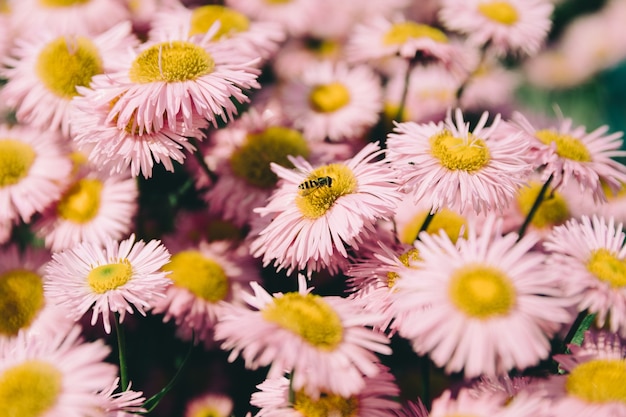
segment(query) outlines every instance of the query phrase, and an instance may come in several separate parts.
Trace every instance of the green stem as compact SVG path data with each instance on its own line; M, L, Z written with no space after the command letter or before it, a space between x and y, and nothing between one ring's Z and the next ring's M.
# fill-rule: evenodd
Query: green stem
M125 334L123 326L119 322L119 313L115 313L115 329L117 337L118 353L119 364L120 372L121 390L126 391L129 385L127 364L126 355L126 351L125 344L126 346Z
M486 57L489 46L489 42L481 47L481 53L478 64L477 63L476 69L469 74L468 75L463 82L458 88L455 95L457 106L460 107L461 98L467 86L476 72L480 69L484 62Z
M417 233L415 240L419 240L419 236L421 232L425 231L428 227L433 219L436 213L433 213L429 212L423 222L418 232Z
M290 376L289 386L289 390L288 394L289 404L293 405L295 402L295 392L293 388L293 379L294 373L293 370Z
M587 310L586 310L579 313L566 336L563 342L563 350L565 353L569 352L568 344L572 343L578 345L582 343L584 332L588 330L595 319L596 314L589 314Z
M551 175L543 185L531 208L522 225L520 228L519 233L518 241L522 239L527 230L527 229L531 222L539 207L543 201L546 193L553 179L553 175Z
M213 184L218 178L217 174L212 171L206 163L203 156L202 152L200 150L197 139L193 137L189 137L188 140L196 149L193 153L195 158L204 172L210 179Z
M412 71L415 66L415 60L408 60L407 67L404 80L404 87L402 93L401 98L397 112L394 120L395 120L399 123L403 121L403 115L406 104L409 89L410 77Z

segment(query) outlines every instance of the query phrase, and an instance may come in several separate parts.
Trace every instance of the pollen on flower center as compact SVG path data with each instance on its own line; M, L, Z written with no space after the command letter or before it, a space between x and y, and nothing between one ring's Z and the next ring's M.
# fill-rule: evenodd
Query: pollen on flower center
M62 36L48 43L39 54L35 66L35 71L46 88L59 97L70 99L78 94L76 87L89 85L93 76L103 72L103 64L97 48L88 38L78 37Z
M435 214L425 231L430 234L436 234L442 229L452 241L456 242L460 234L461 230L467 223L465 218L453 211L448 209L442 209ZM400 241L407 244L411 244L417 239L417 235L428 214L427 210L415 215L407 225L400 231Z
M615 402L626 403L626 386L623 382L626 378L626 361L617 359L596 359L580 364L574 368L568 376L565 385L566 391L576 397L588 403L600 404L604 403Z
M100 207L101 194L103 186L102 181L95 179L81 179L72 186L63 196L58 204L57 209L58 215L62 218L77 223L85 223L91 220L98 214Z
M420 259L419 252L416 248L412 248L400 255L398 258L403 265L407 267L411 267L411 263ZM387 272L387 284L388 288L393 288L400 276L397 272Z
M129 77L132 82L137 83L168 82L178 82L194 80L213 71L215 64L211 55L201 47L187 41L174 41L160 43L152 46L140 53L132 63L129 72Z
M0 139L0 187L10 186L17 183L27 175L36 157L36 153L30 145L13 139Z
M212 407L201 407L203 408L199 408L189 415L191 417L223 417L224 415L222 411L216 408Z
M570 212L566 200L560 193L554 191L546 193L549 195L543 201L535 213L531 221L531 225L540 229L560 225L570 218ZM517 204L520 210L523 215L528 215L535 201L539 194L542 187L541 183L534 181L530 181L528 187L523 187L519 189L516 198Z
M586 264L587 269L600 280L608 283L614 288L620 288L626 286L626 259L620 259L613 253L604 248L593 250L589 259Z
M220 21L220 26L218 30L212 38L212 40L217 40L229 37L234 34L247 31L249 29L250 21L246 16L234 10L224 6L218 5L204 5L193 10L191 18L191 26L189 36L206 33L216 21Z
M20 269L13 269L0 275L0 309L3 313L0 316L0 334L8 336L15 336L20 329L26 328L31 324L45 304L42 279L39 275L31 271Z
M471 173L478 171L487 165L490 161L490 153L484 141L471 135L467 138L461 138L453 136L448 130L444 130L429 139L432 155L438 159L444 167L452 171L464 171Z
M486 319L494 316L508 314L515 302L515 290L505 273L495 268L482 265L471 265L458 269L452 276L449 288L449 293L451 300L455 306L468 315L480 319Z
M304 391L301 390L294 393L293 409L297 411L302 415L308 417L326 417L330 416L343 417L352 417L356 416L359 408L359 400L354 396L346 398L333 394L321 393L319 399L314 399L306 395Z
M131 263L126 258L119 261L120 262L107 264L96 267L91 270L87 277L87 283L94 292L98 294L103 294L108 291L113 290L127 283L132 278L133 271Z
M198 297L209 302L214 303L224 299L227 295L229 291L229 281L227 276L220 264L195 250L186 250L173 255L169 263L162 268L166 271L171 271L170 277L175 285L187 289Z
M491 20L501 24L509 26L515 24L519 18L518 13L514 6L507 1L488 1L486 2L482 2L478 4L478 9L481 14Z
M535 133L536 137L543 143L547 145L556 144L556 152L560 157L579 162L591 162L591 155L585 144L578 139L570 135L564 134L560 134L557 132L550 130L540 130Z
M396 23L385 34L383 38L383 44L388 45L402 45L410 39L424 38L428 38L440 43L446 43L448 39L444 32L434 27L428 25L411 22L402 22Z
M0 377L0 404L2 404L2 414L8 416L33 417L46 415L47 411L56 404L62 389L62 373L50 363L35 360L31 360L4 370Z
M321 349L332 350L336 348L343 339L343 328L340 318L334 310L319 296L311 294L287 293L281 297L274 299L274 303L266 307L262 312L264 318L300 336L312 345Z
M312 171L305 181L301 184L301 188L294 201L304 218L317 219L325 214L341 196L351 194L356 192L358 187L358 182L355 176L348 166L340 164L331 164L317 168Z
M347 105L350 101L350 92L342 83L336 82L332 82L332 83L317 85L311 91L309 95L309 101L312 108L316 111L322 113L328 113L333 112Z
M234 174L238 177L243 179L249 184L260 188L267 189L274 187L278 179L275 173L270 169L270 163L274 162L279 165L287 167L293 166L286 156L300 156L307 158L309 154L308 144L300 132L286 127L274 126L268 128L261 132L249 134L244 144L234 151L230 159L230 164Z

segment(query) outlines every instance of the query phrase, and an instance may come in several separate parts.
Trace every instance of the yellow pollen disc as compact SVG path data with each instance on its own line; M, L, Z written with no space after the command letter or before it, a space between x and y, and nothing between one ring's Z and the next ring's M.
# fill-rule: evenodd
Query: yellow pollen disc
M401 255L399 257L400 262L401 261L403 265L407 267L412 267L411 263L420 260L419 252L416 248L412 248L407 251Z
M515 24L519 18L516 8L507 1L489 1L485 2L478 3L478 9L481 14L491 20L498 23L509 26Z
M497 268L477 264L475 265L468 265L454 272L450 282L449 295L453 304L463 312L473 318L484 319L509 313L515 302L516 294L515 290L506 274Z
M560 193L548 190L544 199L535 213L530 223L535 227L541 229L560 225L570 218L570 212L566 200ZM531 181L528 187L523 187L519 189L516 198L517 203L521 213L525 216L528 215L534 202L538 196L542 187L542 183Z
M30 145L14 139L0 139L0 187L9 186L18 183L22 178L26 177L36 157L36 153Z
M99 266L92 269L87 277L87 282L94 293L103 294L108 291L113 290L122 286L131 280L133 273L133 269L131 264L127 259L123 259L118 262Z
M11 8L9 7L8 0L0 0L0 14L8 14L11 12Z
M543 143L547 145L556 144L556 152L560 157L579 162L589 162L592 160L589 151L583 142L576 138L567 134L563 134L550 130L540 130L535 133L536 137Z
M281 327L298 335L315 347L326 350L333 350L339 345L343 338L343 327L339 316L321 297L313 294L286 293L283 297L274 299L274 303L266 307L262 312L263 317L267 320L277 324Z
M14 269L0 275L0 310L2 313L0 316L0 335L12 336L16 335L20 329L28 328L33 321L44 306L45 303L42 278L37 274L31 271L23 269Z
M340 52L341 46L339 42L329 39L319 39L309 38L305 40L306 48L321 57L329 57L337 55Z
M398 273L394 272L389 272L386 274L387 280L387 287L389 288L393 288L400 277Z
M350 102L350 91L341 83L337 82L333 82L328 84L323 84L315 86L311 91L309 95L309 101L312 108L317 112L324 113L328 113L336 111L345 106Z
M62 383L63 375L58 369L49 363L35 360L30 360L9 368L0 373L0 405L2 403L1 416L37 417L45 415L57 403L63 387Z
M293 167L287 156L300 156L307 158L309 154L309 148L307 142L299 131L285 127L276 126L268 128L261 132L248 135L246 141L238 149L234 151L230 159L230 164L234 174L253 186L265 189L274 188L278 179L276 175L270 168L270 162L286 167Z
M451 240L456 243L460 234L461 228L467 224L466 219L455 212L448 209L443 209L434 215L425 232L431 234L438 234L442 229ZM417 234L425 220L429 212L425 211L414 216L411 221L406 224L404 228L400 232L400 241L407 244L411 244L417 239ZM464 237L467 234L465 230Z
M308 417L353 417L357 415L359 410L359 399L353 396L346 398L333 394L321 393L319 399L314 399L308 396L302 390L295 392L294 396L293 409L297 411L302 415Z
M223 300L227 295L229 291L229 279L220 264L195 250L186 250L178 253L172 256L170 263L164 266L162 270L171 271L170 277L176 286L188 289L191 293L204 300L213 303Z
M469 173L473 173L478 171L485 167L490 161L490 155L489 150L484 141L470 134L468 138L461 138L453 136L447 129L429 138L432 155L438 159L444 167L452 171L465 171Z
M383 37L383 45L402 45L410 39L427 38L440 43L446 43L448 39L444 32L438 29L428 25L411 22L401 22L393 25L392 28L387 31Z
M57 206L57 213L62 218L77 223L86 223L90 221L99 213L103 184L100 180L94 179L81 179L74 184L62 197Z
M225 417L223 413L219 410L215 408L209 407L204 407L198 409L189 416L190 417Z
M90 0L39 0L39 4L45 7L55 8L70 7L78 5L86 4L90 2Z
M230 37L234 34L247 31L249 29L250 21L246 16L234 10L224 6L218 5L206 5L194 9L191 18L191 26L189 36L206 33L216 21L220 21L220 26L218 30L212 38L212 40L217 40Z
M210 54L200 47L190 42L182 41L174 41L160 43L152 46L139 54L132 63L129 73L130 80L135 83L172 82L190 81L211 73L215 65L214 61Z
M617 258L615 254L604 248L593 250L586 264L587 269L600 280L608 283L614 288L620 288L626 286L626 260Z
M608 186L607 182L602 179L601 178L600 183L605 195L609 201L622 198L626 196L626 184L622 183L620 187L616 193L614 193L612 189Z
M615 359L596 359L581 364L575 367L567 377L565 385L566 391L570 394L588 403L597 404L616 402L626 404L626 384L623 383L626 379L626 361Z
M64 36L56 39L47 44L38 55L35 66L36 73L46 88L57 96L68 100L77 95L76 86L89 86L93 75L103 73L103 65L97 48L89 38Z
M341 164L331 164L314 169L304 182L315 181L319 178L324 178L328 177L333 180L329 184L319 185L310 189L300 190L295 199L295 203L303 217L314 220L326 214L326 213L340 197L357 192L358 186L358 181L349 167Z
M290 3L293 0L265 0L265 3L272 5L278 5Z

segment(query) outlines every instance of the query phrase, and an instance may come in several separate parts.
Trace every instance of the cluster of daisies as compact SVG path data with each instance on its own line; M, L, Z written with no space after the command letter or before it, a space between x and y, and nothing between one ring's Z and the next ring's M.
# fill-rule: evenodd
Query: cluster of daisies
M521 62L541 52L549 33L554 6L550 0L227 0L220 2L180 2L176 0L0 0L0 407L7 416L119 417L157 412L162 393L149 398L129 375L124 351L145 316L154 316L176 329L173 338L205 352L225 352L224 360L265 374L243 405L231 399L236 381L183 400L186 408L170 412L187 417L263 417L626 416L626 172L622 136L605 126L591 130L560 114L555 119L517 106L513 94L525 75L503 61ZM397 363L399 340L410 346L414 363ZM184 179L168 188L167 176Z

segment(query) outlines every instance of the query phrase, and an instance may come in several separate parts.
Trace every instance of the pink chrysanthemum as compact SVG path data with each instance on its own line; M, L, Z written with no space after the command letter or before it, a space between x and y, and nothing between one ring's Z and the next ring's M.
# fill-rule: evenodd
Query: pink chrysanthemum
M105 361L111 350L101 340L87 343L80 338L80 327L76 326L70 331L46 337L38 337L21 335L5 344L0 344L0 399L3 414L14 416L60 416L77 417L82 416L107 417L105 410L107 402L100 393L108 389L115 379L117 371L117 367Z
M107 417L131 417L135 415L148 412L143 406L146 400L141 391L135 391L131 390L131 383L126 390L122 391L119 390L119 383L120 379L116 378L114 382L105 390L100 393L105 400L105 409Z
M571 220L564 225L555 227L544 243L545 248L551 252L547 262L558 277L567 292L576 298L578 310L597 314L597 322L602 327L606 322L611 331L619 331L622 335L626 335L626 234L621 223L616 225L612 218L607 221L603 218L583 216L580 221Z
M215 23L203 38L189 36L189 25L181 25L168 32L159 32L156 37L143 44L139 49L128 51L125 67L120 71L93 77L91 88L102 93L113 104L107 121L115 121L120 129L129 127L138 133L158 131L166 126L175 130L181 117L185 128L191 128L196 125L195 118L203 118L216 125L218 117L225 121L231 120L237 112L236 104L249 101L244 90L261 87L256 79L260 72L254 61L250 61L235 49L210 41L220 26Z
M382 94L381 81L368 66L349 67L342 63L333 64L329 62L323 62L309 68L302 73L301 77L284 86L283 92L284 110L287 117L292 120L294 126L302 130L305 137L313 141L322 141L326 139L337 141L360 138L369 128L376 124L382 107Z
M462 212L466 206L471 206L475 212L489 211L506 207L519 188L524 184L532 168L526 158L528 143L520 133L496 137L500 121L500 115L496 116L491 125L487 128L488 112L484 113L475 127L470 131L469 123L464 122L461 110L456 109L454 120L450 111L444 122L423 124L408 122L397 124L393 132L388 135L387 144L388 149L387 158L398 172L399 177L405 188L413 197L415 202L429 203L432 213L444 208Z
M14 57L6 59L3 74L8 80L0 93L0 100L5 101L7 105L17 109L16 116L19 121L44 130L54 130L61 129L64 135L69 134L70 111L72 104L72 98L78 95L76 87L89 85L94 75L108 73L119 69L121 64L119 60L120 50L133 47L139 42L131 33L131 26L129 21L118 25L106 32L98 35L77 34L73 31L51 31L47 29L37 32L37 36L18 39L12 53Z
M496 53L501 54L520 51L530 55L536 53L542 46L551 26L550 18L554 7L549 0L443 0L439 16L444 25L449 29L467 34L470 42L479 45L488 44Z
M602 186L603 181L612 191L617 192L626 181L626 166L611 158L626 156L626 151L622 150L622 131L606 135L609 127L605 125L587 134L585 126L574 127L572 119L564 118L557 127L542 129L536 129L520 112L513 115L512 123L508 124L509 129L521 129L531 141L531 156L538 167L542 169L542 180L547 181L550 176L555 187L566 186L571 181L578 183L581 191L591 192L595 200L606 201L605 191Z
M251 307L229 306L216 326L215 339L223 341L221 348L232 351L229 357L230 362L240 355L245 361L246 367L254 369L269 365L268 378L281 377L285 371L292 374L292 386L295 391L303 390L307 395L318 398L321 392L349 396L357 393L365 387L365 377L371 377L381 372L375 353L390 354L387 337L366 327L377 320L376 315L364 313L361 303L335 296L323 297L313 294L306 288L305 277L299 275L299 292L269 295L258 283L251 283L255 295L244 293L243 298Z
M61 143L62 137L54 132L41 132L35 129L17 126L10 128L0 124L0 221L9 222L16 222L20 219L27 223L35 213L43 211L48 205L58 199L61 195L62 187L72 168L72 164L66 151Z
M311 27L312 23L310 17L317 13L317 0L268 1L264 0L226 0L225 5L240 12L253 19L264 22L274 22L280 24L289 35L294 36L300 36L306 33Z
M327 416L374 417L388 417L392 411L399 409L400 405L395 399L399 394L399 390L394 382L394 378L387 368L381 365L379 373L372 377L365 377L365 387L360 391L348 397L326 393L318 398L311 398L304 390L294 391L292 400L290 400L290 388L289 379L283 376L267 379L256 387L261 390L252 394L251 404L261 409L254 417L292 417Z
M529 252L539 238L529 233L517 242L518 234L500 235L500 223L490 215L479 232L475 227L469 227L467 239L461 238L454 245L446 234L435 236L422 233L415 245L420 258L412 264L418 269L412 274L401 274L394 288L394 309L406 315L395 323L400 335L410 340L417 354L428 354L433 361L448 372L463 371L467 378L482 375L500 375L514 368L523 369L536 364L550 353L550 339L572 316L567 310L570 302L563 298L560 282L554 275L547 274L543 264L545 256L538 252Z
M75 320L79 320L89 309L93 309L91 323L95 324L101 314L106 333L111 332L110 313L118 313L120 323L123 322L126 313L132 314L134 309L143 315L154 306L155 300L165 296L165 292L171 281L161 268L169 261L170 255L166 248L157 239L146 243L142 241L135 242L135 235L120 242L108 240L104 248L90 242L85 242L63 252L54 253L46 268L44 287L46 296L54 303L64 308Z
M45 240L45 245L53 251L58 251L71 247L80 242L87 241L97 244L102 244L109 239L118 239L128 234L131 230L133 220L137 211L138 187L137 182L126 174L110 176L107 172L99 171L92 171L79 176L69 183L58 201L47 209L39 220L35 223L33 228L36 234Z
M378 159L382 152L377 144L368 144L351 159L341 163L334 163L315 168L302 158L291 158L296 170L291 170L272 164L273 171L283 180L281 186L272 196L266 206L254 210L264 217L270 215L271 221L251 244L251 250L255 257L263 256L263 261L266 266L273 260L278 269L287 268L289 274L295 269L313 271L323 268L337 270L341 258L347 258L347 247L357 248L363 237L374 231L373 225L378 219L386 218L392 213L400 198L393 172L384 161Z

